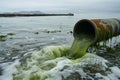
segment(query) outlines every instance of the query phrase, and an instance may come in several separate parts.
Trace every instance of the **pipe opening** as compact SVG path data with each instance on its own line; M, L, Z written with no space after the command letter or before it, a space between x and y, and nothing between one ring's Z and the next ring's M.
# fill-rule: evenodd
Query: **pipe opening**
M82 35L88 36L93 38L94 41L95 37L95 27L93 23L89 20L83 19L85 20L80 20L80 21L76 23L73 31L73 36L76 38L80 37Z

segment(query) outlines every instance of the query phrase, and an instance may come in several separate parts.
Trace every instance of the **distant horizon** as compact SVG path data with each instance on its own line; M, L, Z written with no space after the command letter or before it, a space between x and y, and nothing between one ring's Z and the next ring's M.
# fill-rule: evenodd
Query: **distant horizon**
M1 13L13 13L26 12L36 12L47 13L39 10L25 10L27 11L24 10L22 11L11 11L7 12L9 11L5 12L0 12ZM72 12L67 12L70 13Z
M75 1L71 0L57 0L59 1L53 0L0 0L0 13L7 12L12 12L27 11L39 11L49 13L120 13L120 0L73 0Z
M36 11L43 13L43 14L46 13L50 14L48 13L53 14L66 14L70 13L74 14L87 13L120 13L120 12L108 12L102 11L104 12L92 11L88 11L90 12L85 11L73 12L68 12L62 11L64 12L59 12L47 11L45 12L44 10L44 12L40 10L25 10L27 11L23 10L24 11L20 10L21 11L17 10L19 11L9 11L1 12L0 10L0 13L13 13L26 12L38 12Z

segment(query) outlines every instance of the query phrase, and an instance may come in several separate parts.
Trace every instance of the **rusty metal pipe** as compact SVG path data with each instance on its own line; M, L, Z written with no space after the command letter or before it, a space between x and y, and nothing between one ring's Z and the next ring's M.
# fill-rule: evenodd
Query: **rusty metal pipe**
M93 45L98 42L103 41L109 40L107 39L114 37L112 36L116 36L120 34L120 20L118 19L113 18L111 19L91 19L93 20L83 19L81 20L76 23L73 30L73 34L74 38L78 38L80 36L78 35L84 34L92 37L93 38L93 42L92 40L91 45Z

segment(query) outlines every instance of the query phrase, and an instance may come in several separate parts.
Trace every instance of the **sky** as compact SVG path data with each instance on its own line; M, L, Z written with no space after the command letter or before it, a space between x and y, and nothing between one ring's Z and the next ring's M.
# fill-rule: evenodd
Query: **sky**
M87 12L98 12L102 13L106 12L110 13L108 12L113 13L120 13L120 0L0 0L0 12L11 12L26 11L39 11L53 13L79 13L84 12L82 13Z

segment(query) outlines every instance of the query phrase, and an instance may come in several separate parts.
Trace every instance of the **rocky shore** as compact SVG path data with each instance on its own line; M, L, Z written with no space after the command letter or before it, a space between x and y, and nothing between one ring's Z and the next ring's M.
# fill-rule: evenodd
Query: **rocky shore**
M113 50L109 50L102 54L98 52L100 51L97 52L97 56L98 55L104 58L110 62L108 65L109 67L114 66L116 66L120 68L120 43L116 45Z

